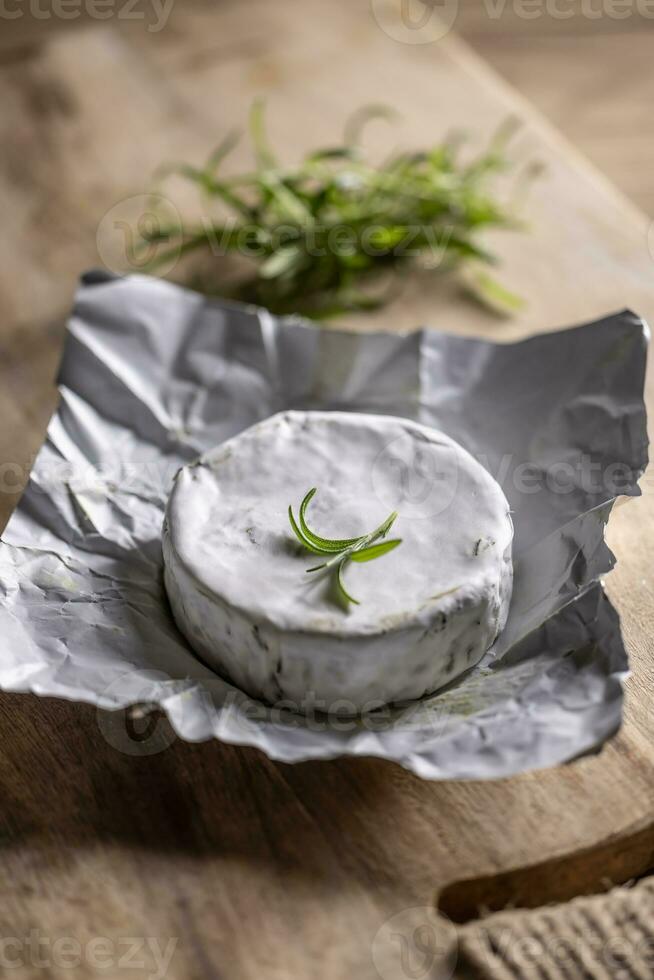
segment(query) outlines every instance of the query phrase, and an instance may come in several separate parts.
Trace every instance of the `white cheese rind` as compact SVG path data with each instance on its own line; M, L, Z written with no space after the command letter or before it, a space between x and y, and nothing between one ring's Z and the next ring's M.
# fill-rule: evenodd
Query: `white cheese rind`
M497 483L467 452L442 433L403 419L347 413L284 412L253 427L179 471L168 506L163 537L166 587L177 624L201 657L244 692L270 703L289 702L299 711L325 710L348 714L369 710L383 703L415 699L442 687L478 661L494 640L506 620L512 585L512 528L507 501ZM313 485L319 487L308 513L310 526L326 537L354 536L372 530L395 508L400 513L390 535L404 540L395 551L370 563L347 566L346 586L362 604L344 610L330 599L329 581L304 571L322 560L302 549L290 530L287 514Z

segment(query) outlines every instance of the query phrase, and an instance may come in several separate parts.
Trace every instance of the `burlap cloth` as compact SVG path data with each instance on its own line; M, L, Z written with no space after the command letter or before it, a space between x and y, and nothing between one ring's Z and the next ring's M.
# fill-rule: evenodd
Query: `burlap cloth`
M550 906L531 911L505 911L493 914L458 929L457 980L476 978L492 980L622 980L654 980L654 876L629 887L617 888L604 895L576 899L564 905Z

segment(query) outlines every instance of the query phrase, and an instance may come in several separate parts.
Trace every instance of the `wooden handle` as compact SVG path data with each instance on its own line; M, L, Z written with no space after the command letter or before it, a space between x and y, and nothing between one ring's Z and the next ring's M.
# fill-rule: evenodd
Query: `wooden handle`
M609 838L590 848L570 853L528 866L512 869L499 873L464 879L450 883L437 894L436 904L438 909L456 923L463 923L475 918L486 911L498 911L508 907L533 908L551 903L567 901L577 896L601 892L640 876L654 867L654 817L640 822L625 834Z

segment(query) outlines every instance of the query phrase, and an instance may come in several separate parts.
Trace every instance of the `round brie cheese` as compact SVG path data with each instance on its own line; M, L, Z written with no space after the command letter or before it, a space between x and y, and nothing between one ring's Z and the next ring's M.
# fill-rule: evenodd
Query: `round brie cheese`
M418 698L441 687L478 662L505 624L512 586L511 546L513 531L508 504L497 482L467 451L443 433L405 419L349 413L288 411L269 418L226 442L178 471L168 505L163 536L166 587L176 622L200 657L248 695L306 712L317 710L351 715L386 703ZM326 559L303 548L289 525L288 508L292 504L296 518L302 497L313 487L318 488L305 516L310 529L325 538L353 538L373 531L395 510L399 514L388 536L403 540L392 552L365 563L346 563L344 584L359 605L335 602L332 572L306 572Z

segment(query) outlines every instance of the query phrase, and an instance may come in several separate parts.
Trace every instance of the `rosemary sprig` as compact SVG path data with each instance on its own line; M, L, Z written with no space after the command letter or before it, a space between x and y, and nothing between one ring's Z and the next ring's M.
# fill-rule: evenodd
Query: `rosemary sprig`
M304 547L311 552L325 557L329 559L307 570L308 573L324 570L334 569L334 581L340 598L346 607L350 603L359 604L359 601L349 594L345 587L343 580L344 569L349 561L364 562L373 560L389 552L402 543L401 539L391 539L377 543L379 538L384 538L398 516L397 512L392 512L378 528L368 534L353 538L341 539L328 539L318 535L309 528L306 521L306 513L309 503L317 492L317 488L311 488L301 502L297 521L290 505L288 509L289 522L295 534Z
M518 228L510 208L500 203L491 182L510 167L505 148L515 126L504 125L481 156L465 162L461 157L461 137L453 137L424 150L400 152L376 165L366 160L361 148L361 132L370 118L391 116L388 107L374 106L358 110L346 124L343 144L310 152L294 168L280 165L266 136L263 103L256 101L250 113L250 132L256 167L249 173L223 177L219 171L237 141L233 133L226 137L201 168L178 163L161 170L161 176L179 176L194 183L205 199L206 211L201 220L174 226L161 217L159 226L142 233L144 247L159 246L151 269L192 251L211 256L209 274L194 285L264 306L276 314L299 313L320 319L346 311L378 308L394 295L404 267L417 264L436 271L461 266L471 260L483 270L497 261L479 242L479 233L489 228ZM497 311L512 312L523 303L485 272L469 280L466 287ZM231 286L226 282L227 256L241 256L248 271Z

